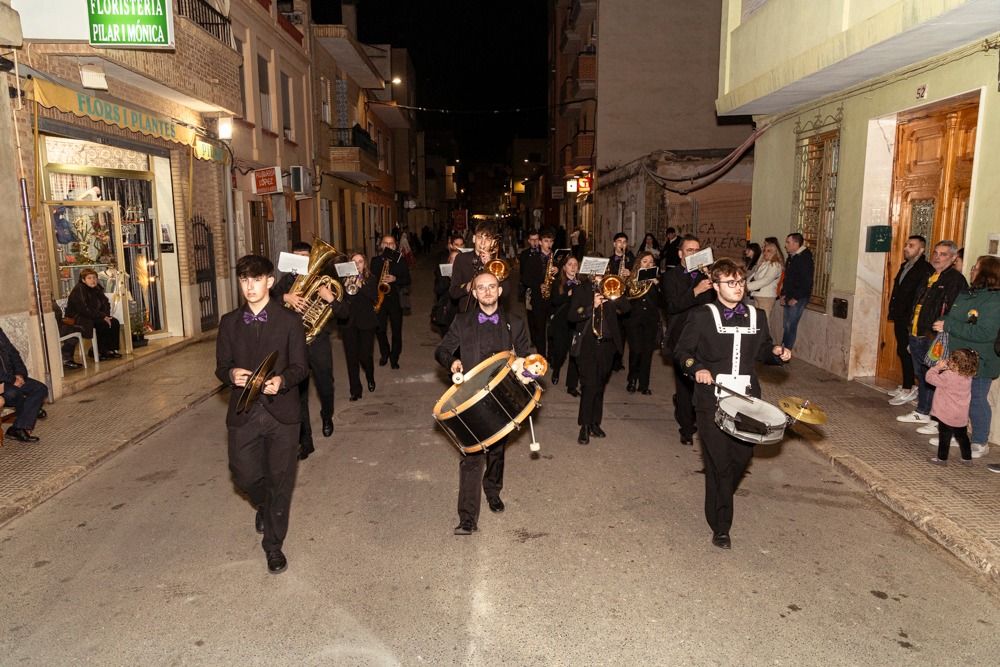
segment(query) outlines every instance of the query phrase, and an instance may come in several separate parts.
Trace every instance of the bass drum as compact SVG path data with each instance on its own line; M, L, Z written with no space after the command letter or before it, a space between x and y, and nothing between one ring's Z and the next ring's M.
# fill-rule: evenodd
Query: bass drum
M516 357L513 352L506 351L497 353L479 364L466 374L464 381L447 389L433 409L433 417L463 454L468 454L483 451L519 427L539 404L542 390L538 383L533 381L526 385L520 382L515 376L512 365Z

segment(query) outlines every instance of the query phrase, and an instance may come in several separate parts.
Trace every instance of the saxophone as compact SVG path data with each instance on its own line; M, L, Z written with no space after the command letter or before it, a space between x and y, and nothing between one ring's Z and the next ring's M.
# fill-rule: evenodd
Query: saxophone
M309 269L307 273L296 277L288 293L304 298L307 303L302 319L306 334L306 343L310 345L332 316L332 306L319 296L318 291L321 286L326 286L331 290L336 301L342 301L344 292L341 283L323 272L324 267L339 254L335 247L318 238L313 243L309 257ZM288 304L284 305L288 308L293 308Z
M389 274L390 268L390 260L387 254L383 252L383 262L377 289L378 291L374 307L374 312L379 313L386 296L390 292L391 288L389 284L386 280Z
M552 284L555 276L551 270L553 267L555 252L551 252L545 268L545 276L540 288L540 292L543 299L548 300L551 295Z

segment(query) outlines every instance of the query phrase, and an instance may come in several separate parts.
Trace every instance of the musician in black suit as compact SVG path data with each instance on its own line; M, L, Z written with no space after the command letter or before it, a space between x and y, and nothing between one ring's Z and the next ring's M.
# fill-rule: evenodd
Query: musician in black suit
M588 444L591 436L602 438L607 436L601 427L605 389L611 374L615 354L622 354L624 338L619 320L620 316L629 312L630 307L629 300L624 295L614 300L607 299L593 279L581 284L574 289L567 315L568 322L576 324L576 334L582 337L577 358L581 387L580 403L578 412L579 444Z
M274 283L273 264L266 258L249 254L237 261L236 270L246 304L222 316L218 330L216 377L232 388L227 416L229 465L235 485L246 494L257 511L255 525L258 532L263 534L262 544L270 573L278 574L286 569L287 561L282 551L283 542L287 533L291 498L297 466L298 442L301 415L298 386L309 374L304 330L299 316L269 298ZM237 402L253 372L269 354L277 350L277 361L257 400L244 412L237 414Z
M349 381L350 401L358 401L362 396L362 387L360 379L360 369L365 370L368 392L374 392L376 388L374 376L373 346L378 320L374 307L377 296L378 277L367 270L365 256L360 253L353 253L350 257L358 269L358 275L345 278L344 283L347 312L346 318L338 312L341 336L344 345L345 357Z
M607 271L610 274L619 276L623 280L627 281L631 276L631 270L635 261L635 254L628 249L629 241L628 235L623 232L617 232L613 238L613 249ZM611 369L615 372L624 369L623 358L623 351L616 352Z
M717 297L711 305L699 305L690 312L675 348L675 356L683 370L696 382L695 401L706 481L705 516L713 532L712 544L720 548L731 549L730 530L733 518L733 499L736 488L753 454L752 445L729 435L715 423L717 400L713 381L727 382L718 376L725 374L734 378L729 384L730 388L760 398L761 392L755 366L756 362L780 363L791 359L791 350L773 345L764 311L742 303L746 289L746 271L731 260L723 259L715 263L711 270L711 284ZM735 345L740 345L739 354L734 354ZM734 357L738 362L738 368L734 368ZM722 396L730 395L722 389Z
M512 349L521 358L532 352L523 320L501 308L499 302L502 289L495 276L485 271L473 279L473 292L478 306L457 315L435 352L436 360L452 373L467 372L486 359L498 352ZM500 497L503 484L504 450L507 438L503 437L483 452L465 455L461 460L458 504L459 524L454 531L456 535L468 535L477 530L481 501L480 484L485 493L491 512L503 512L505 507Z
M657 345L657 333L660 323L660 302L659 279L653 278L643 284L647 291L642 297L630 298L631 311L624 322L629 349L627 391L632 394L638 389L644 396L652 393L649 387L652 358ZM642 251L638 256L633 267L633 272L643 269L656 269L656 258L652 252Z
M904 404L917 397L917 387L913 361L909 349L910 326L916 294L934 272L934 267L925 259L926 239L919 235L911 235L902 249L904 260L894 279L888 309L888 318L893 324L897 355L900 359L903 376L901 390L892 400L892 404Z
M388 285L389 291L385 295L378 313L377 337L380 353L379 365L383 366L390 361L392 369L399 369L399 359L402 348L402 331L403 309L400 296L401 289L411 284L409 266L398 251L396 238L391 234L383 236L381 244L382 254L373 258L370 264L372 274ZM392 341L390 346L387 330L389 323L392 328ZM384 265L389 262L389 269L384 271Z
M532 343L539 353L547 357L547 326L551 310L551 290L548 297L544 297L542 287L548 277L551 284L559 270L554 263L554 233L550 228L541 231L538 251L527 255L520 266L522 283L527 286L530 304L530 309L527 314L530 334Z
M567 318L570 302L575 289L580 283L578 276L579 262L575 256L570 255L562 262L560 273L554 281L551 294L551 312L548 328L548 360L552 370L551 381L554 386L559 384L561 370L568 357L569 362L565 385L568 393L576 397L580 395L578 390L579 370L575 358L569 356L572 337L575 330L575 324L571 325Z
M315 336L307 348L309 367L315 382L320 401L322 429L323 437L330 437L334 430L333 418L335 386L333 371L333 359L330 332L333 316ZM299 460L304 460L314 452L309 405L309 394L310 380L308 375L300 385L301 421L299 440L300 444ZM297 275L293 273L286 273L277 281L271 291L272 298L301 314L308 306L307 298L290 292ZM322 286L317 289L317 295L332 306L335 312L341 308L346 308L342 302L335 302L332 291L327 286ZM309 258L311 251L311 246L303 241L293 244L292 253Z
M541 242L539 231L533 229L528 231L525 239L526 245L518 254L517 258L519 270L519 299L526 302L527 291L530 287L527 281L529 276L529 266L533 258L539 254Z
M491 221L481 221L477 226L473 238L473 252L461 252L454 260L452 277L449 293L454 301L458 312L466 312L474 302L471 288L473 279L484 270L486 263L491 259L503 259L495 224ZM508 274L500 283L502 294L500 304L504 310L510 311L511 279Z
M709 276L697 268L688 272L684 263L685 258L701 250L700 241L692 235L684 235L678 251L678 265L665 273L661 282L661 288L667 314L666 346L671 352L676 345L690 312L697 306L713 302L715 296ZM679 426L681 445L693 445L693 435L696 430L696 424L693 400L694 381L680 365L674 353L672 358L675 381L675 393L673 398L675 418Z

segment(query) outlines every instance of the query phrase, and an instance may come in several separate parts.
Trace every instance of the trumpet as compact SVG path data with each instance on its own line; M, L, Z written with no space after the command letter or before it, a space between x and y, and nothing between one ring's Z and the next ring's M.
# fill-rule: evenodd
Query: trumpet
M351 276L348 280L345 289L347 295L354 296L358 293L360 288L358 284L358 280L360 279L360 275L356 276Z

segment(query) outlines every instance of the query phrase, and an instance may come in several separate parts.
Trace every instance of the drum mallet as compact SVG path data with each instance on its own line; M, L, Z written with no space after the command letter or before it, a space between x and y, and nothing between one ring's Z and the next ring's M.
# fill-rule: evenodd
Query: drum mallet
M530 451L534 453L540 451L540 443L536 439L534 430L532 417L529 415L528 417L531 434L532 439L529 445Z

